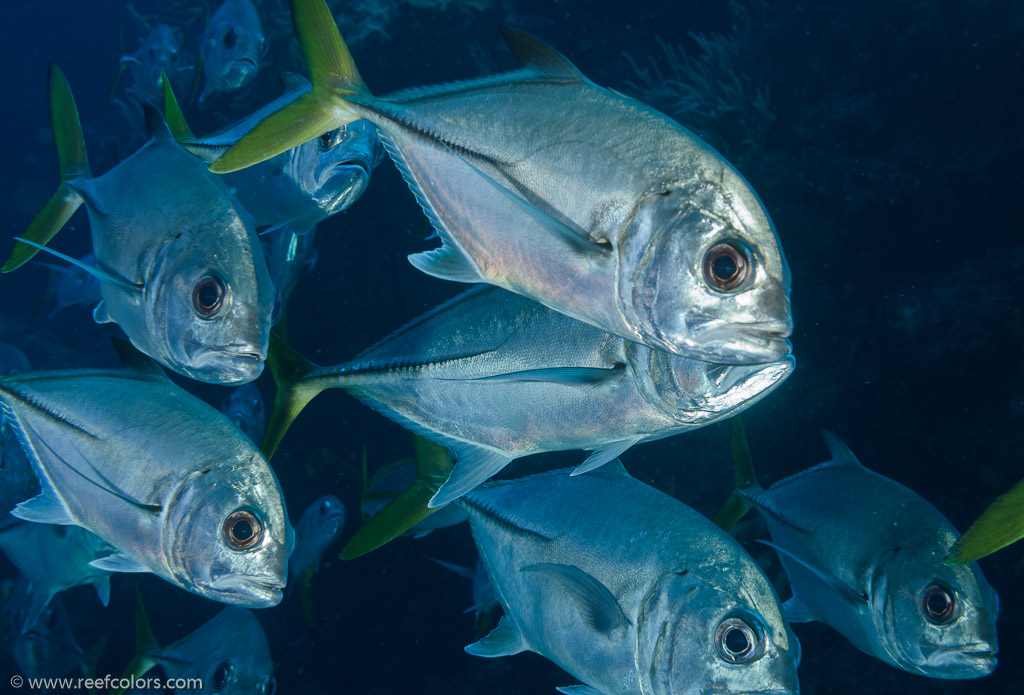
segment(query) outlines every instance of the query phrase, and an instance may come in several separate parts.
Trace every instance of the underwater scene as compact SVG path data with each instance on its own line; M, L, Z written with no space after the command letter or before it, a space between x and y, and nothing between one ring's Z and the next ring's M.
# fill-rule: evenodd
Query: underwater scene
M1024 679L1024 487L1024 175L1023 171L1024 4L1010 0L907 2L472 0L99 0L87 3L8 3L0 10L5 87L0 314L0 692L694 695L744 693L1017 694Z

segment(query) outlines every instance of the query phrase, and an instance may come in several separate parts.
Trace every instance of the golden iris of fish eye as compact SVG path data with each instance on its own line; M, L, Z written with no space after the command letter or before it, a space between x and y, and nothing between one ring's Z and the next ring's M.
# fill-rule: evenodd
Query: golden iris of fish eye
M233 512L225 519L222 528L224 538L230 548L237 551L251 550L259 545L265 533L265 525L261 517L256 511L249 508L242 508ZM247 538L240 538L235 535L235 526L241 521L249 524L252 533Z

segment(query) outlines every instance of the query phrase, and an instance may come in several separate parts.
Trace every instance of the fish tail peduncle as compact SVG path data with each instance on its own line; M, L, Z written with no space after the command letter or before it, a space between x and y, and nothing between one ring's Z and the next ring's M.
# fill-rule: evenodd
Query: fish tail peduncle
M734 464L735 488L723 506L715 516L713 522L724 530L728 531L744 516L751 506L743 495L743 491L754 489L758 486L741 418L735 415L730 420L730 443Z
M259 163L341 126L362 118L348 106L349 98L370 96L330 12L323 0L291 0L293 23L311 76L312 90L264 119L209 166L211 171L222 174L239 170Z
M24 235L25 238L45 246L63 227L82 204L83 198L68 182L77 178L92 178L81 125L75 101L64 73L55 64L50 64L48 72L48 91L52 129L60 165L61 183L55 193L30 223ZM0 270L5 273L13 271L34 257L39 250L26 243L17 243Z
M289 427L306 405L324 389L329 387L329 383L323 380L307 378L320 367L298 354L276 332L271 332L267 361L277 386L277 392L271 416L260 448L266 457L270 459Z

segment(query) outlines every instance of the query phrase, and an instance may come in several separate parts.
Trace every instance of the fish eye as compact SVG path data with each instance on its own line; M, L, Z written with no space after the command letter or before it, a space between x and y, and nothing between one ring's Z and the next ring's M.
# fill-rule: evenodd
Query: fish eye
M262 679L257 688L257 695L274 695L276 692L276 680L273 675L269 675Z
M258 545L264 534L264 527L259 517L251 511L246 509L239 509L229 515L223 525L223 534L230 547L235 550L242 551L250 549Z
M339 142L340 129L335 129L322 134L319 138L318 143L319 149L323 152L329 151L331 149Z
M320 510L321 515L325 515L329 513L332 509L333 505L330 500L325 500L321 503Z
M235 47L237 40L237 34L233 28L227 31L222 39L224 47L229 50Z
M193 306L196 312L203 318L210 318L216 314L222 306L225 293L225 286L219 278L213 275L207 275L200 279L193 289Z
M937 625L945 625L952 621L957 615L957 603L955 590L941 582L935 582L927 587L922 594L921 605L926 618L931 622Z
M723 621L718 627L715 634L715 645L719 655L726 661L733 664L745 664L760 658L764 650L764 641L760 630L739 617L731 617Z
M719 291L728 291L737 288L748 278L751 264L744 248L735 242L723 242L715 245L708 250L704 257L703 267L705 280L711 287Z
M231 683L234 670L233 664L229 661L222 661L217 666L212 675L211 684L213 692L221 692Z

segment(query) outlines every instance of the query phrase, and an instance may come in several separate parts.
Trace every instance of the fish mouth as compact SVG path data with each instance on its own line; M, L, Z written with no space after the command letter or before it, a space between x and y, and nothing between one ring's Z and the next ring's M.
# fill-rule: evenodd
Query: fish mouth
M792 332L792 325L788 322L761 322L741 324L716 321L703 327L697 328L690 344L699 355L699 359L727 364L754 364L775 362L792 353L792 345L788 339Z
M961 678L966 674L975 677L988 675L996 668L998 649L986 642L979 642L963 645L944 647L936 647L927 657L927 664L930 669L937 669L939 673L929 674L941 676L943 671L948 671L955 678Z
M240 576L229 573L225 573L219 577L213 580L210 587L222 601L248 608L262 608L275 606L279 604L283 597L283 589L286 584L284 580L274 576Z
M255 59L247 56L232 60L229 66L237 66L241 69L254 71L258 71L258 65Z
M262 373L266 359L266 351L255 344L247 343L235 343L222 346L203 345L193 342L185 346L189 362L185 367L187 376L212 383L232 384L252 381Z

